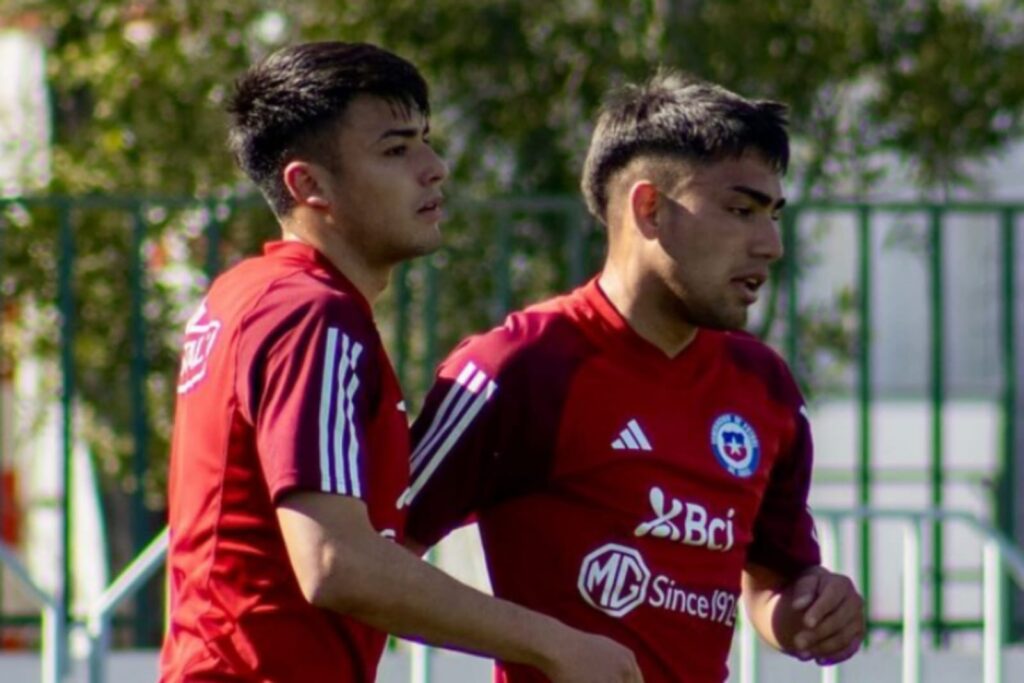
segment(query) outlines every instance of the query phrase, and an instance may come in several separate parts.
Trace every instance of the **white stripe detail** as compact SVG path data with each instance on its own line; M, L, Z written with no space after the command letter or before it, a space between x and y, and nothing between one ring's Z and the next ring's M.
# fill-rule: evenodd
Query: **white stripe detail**
M631 419L627 425L627 427L632 433L644 451L651 451L652 449L651 445L635 419Z
M426 458L429 452L444 435L454 425L480 385L488 377L470 361L459 374L443 400L431 425L411 455L410 464L411 471L415 472Z
M458 376L455 383L450 388L436 413L433 421L417 447L410 456L410 460L413 465L417 462L426 444L430 442L445 422L447 413L451 403L461 391L460 386L465 384L476 369L475 363L469 362Z
M352 363L353 375L345 390L347 406L347 413L346 418L348 426L348 473L351 486L351 495L357 498L361 498L361 483L359 473L359 464L358 460L360 445L353 416L355 402L354 398L360 384L359 378L355 371L356 364L363 349L362 345L357 342L352 347Z
M334 467L336 485L335 492L341 494L348 494L348 486L344 462L344 442L347 408L344 391L350 367L350 337L342 333L341 356L338 364L336 393L337 407L333 425Z
M652 445L640 426L637 420L634 418L629 420L626 426L619 431L618 436L610 445L615 450L646 451L653 451Z
M629 450L641 450L640 446L635 439L632 434L628 429L623 429L620 433L620 438L626 445Z
M488 378L482 371L477 371L468 386L458 388L458 399L441 428L430 441L424 441L417 449L418 453L414 454L410 467L411 473L415 476L416 470L420 468L436 445L450 432L477 394L471 387L476 386L478 391L480 384Z
M483 382L487 380L487 376L484 372L480 371L474 376L472 380L468 386L469 391L473 392L475 395L479 390Z
M327 337L323 368L323 373L320 403L319 426L319 435L321 486L323 492L332 492L330 477L331 462L330 457L330 435L329 428L330 410L334 393L333 389L334 369L338 332L337 328L330 328L327 333Z
M337 484L336 493L361 497L361 487L359 479L358 460L359 442L353 418L354 408L354 397L360 383L355 367L363 348L361 344L353 341L346 335L342 333L342 351L338 374L338 407L334 428L334 462Z
M488 400L493 396L497 389L497 384L492 381L488 381L484 390L478 394L472 404L435 452L424 468L417 476L400 500L403 505L411 504L420 491L443 461L456 443Z

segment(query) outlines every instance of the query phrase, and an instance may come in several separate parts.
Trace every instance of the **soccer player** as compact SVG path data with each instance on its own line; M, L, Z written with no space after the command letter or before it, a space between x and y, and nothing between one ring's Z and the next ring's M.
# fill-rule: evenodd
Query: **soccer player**
M573 683L642 681L630 651L607 637L586 635L552 618L472 590L429 566L403 548L404 514L395 503L409 482L409 432L401 394L369 308L396 263L437 248L446 168L429 144L427 85L415 68L403 59L370 45L329 42L286 47L250 70L236 84L230 140L240 165L261 189L280 222L283 238L219 277L186 327L173 438L169 492L170 544L168 564L171 595L170 623L161 658L161 681L260 681L276 683L373 683L386 631L534 666L555 681Z
M465 341L444 361L413 430L412 483L405 495L410 543L428 547L458 525L477 519L495 594L617 640L634 650L647 682L719 683L727 677L727 657L741 594L756 628L771 644L796 656L825 664L847 659L858 649L864 629L863 602L849 579L822 568L807 503L813 452L804 401L782 358L742 329L772 264L783 254L777 223L784 202L780 181L790 156L784 106L772 102L750 101L720 87L663 72L644 85L625 88L608 99L598 120L585 164L582 187L590 211L608 228L608 253L602 272L579 289L509 316L502 326ZM544 680L535 672L511 662L500 667L499 676L512 683Z

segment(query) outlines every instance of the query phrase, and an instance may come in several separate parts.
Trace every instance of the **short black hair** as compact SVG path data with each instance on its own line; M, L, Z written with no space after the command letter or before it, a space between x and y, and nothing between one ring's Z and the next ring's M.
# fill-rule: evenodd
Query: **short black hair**
M294 203L283 182L281 170L296 157L332 165L336 148L323 139L324 134L335 130L350 102L359 95L372 95L429 116L428 86L415 66L398 56L374 45L333 41L297 44L276 51L244 73L235 83L235 90L227 108L232 118L229 134L229 145L239 165L260 189L277 216L282 217L290 213Z
M589 210L601 223L606 223L610 184L616 174L638 157L664 158L701 163L707 163L738 156L751 149L758 150L779 173L785 173L789 162L787 107L780 103L764 100L749 100L720 86L669 70L661 70L643 85L630 84L610 94L601 109L584 165L581 186Z

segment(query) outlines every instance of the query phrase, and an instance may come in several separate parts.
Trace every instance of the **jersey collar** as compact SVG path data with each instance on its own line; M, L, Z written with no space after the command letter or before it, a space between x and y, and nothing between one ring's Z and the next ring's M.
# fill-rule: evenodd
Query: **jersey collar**
M285 262L293 263L301 267L319 269L331 280L335 287L355 299L363 310L372 318L372 310L369 303L360 291L328 258L314 247L303 242L292 240L277 240L264 243L263 253L266 257Z
M614 305L600 286L598 275L577 290L577 299L582 305L582 315L591 327L607 342L613 344L633 358L653 363L661 367L687 365L700 362L707 356L714 339L719 334L712 330L699 329L689 345L673 357L668 356L658 347L637 333Z

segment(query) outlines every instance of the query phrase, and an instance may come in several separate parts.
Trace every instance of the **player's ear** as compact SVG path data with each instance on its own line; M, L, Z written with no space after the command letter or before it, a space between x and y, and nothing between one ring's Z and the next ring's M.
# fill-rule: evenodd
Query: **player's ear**
M658 232L658 208L660 196L659 192L655 185L649 180L638 180L631 186L628 196L628 207L634 222L642 234L648 238L654 238Z
M313 208L325 210L330 207L330 201L327 192L327 180L324 169L314 164L305 161L295 160L288 163L282 172L284 184L296 206L309 206Z

